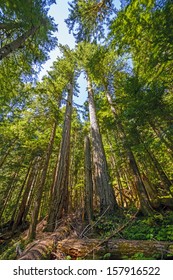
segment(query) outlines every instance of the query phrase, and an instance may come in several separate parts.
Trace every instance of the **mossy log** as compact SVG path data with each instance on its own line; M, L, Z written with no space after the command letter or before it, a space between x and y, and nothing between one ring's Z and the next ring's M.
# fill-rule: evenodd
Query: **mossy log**
M71 256L73 258L98 259L102 259L108 252L110 255L110 259L124 259L125 257L129 258L133 257L137 253L141 254L147 258L166 259L172 255L173 258L173 243L169 242L158 241L140 240L110 240L106 242L98 240L92 239L87 240L81 239L83 240L75 239L67 239L58 243L58 250L60 250L67 255Z
M50 257L52 253L55 249L58 241L68 237L71 232L71 227L67 225L65 226L61 226L57 231L50 235L46 238L42 240L37 240L29 244L29 245L26 249L18 259L23 260L37 260L50 259Z
M55 239L51 237L44 240L38 241L31 244L28 249L25 250L19 258L21 260L38 260L49 259L50 257L51 252L54 250L55 243Z
M46 228L44 223L40 222L37 226L37 236L39 240L38 239L31 243L26 247L24 251L18 258L18 259L23 260L37 260L50 259L58 256L59 255L59 260L63 254L64 253L58 252L59 254L57 254L57 246L58 242L68 237L69 238L75 238L78 234L76 229L80 229L78 230L81 231L81 212L77 212L74 214L69 215L62 220L60 220L60 223L56 231L52 232L54 233L44 231Z

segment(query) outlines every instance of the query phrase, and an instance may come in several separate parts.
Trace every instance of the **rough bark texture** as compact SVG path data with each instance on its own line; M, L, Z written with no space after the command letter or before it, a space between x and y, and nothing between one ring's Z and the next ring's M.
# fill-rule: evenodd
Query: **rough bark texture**
M33 243L20 257L19 259L22 260L38 260L49 259L50 257L50 255L53 250L55 245L55 241L53 237L52 237L44 240Z
M52 234L47 238L43 240L36 241L28 246L28 247L22 254L19 258L21 260L37 260L50 259L53 254L58 251L75 259L77 258L92 259L104 259L105 254L110 253L110 259L116 259L133 258L135 254L142 254L142 257L160 259L168 259L173 257L173 243L171 242L156 241L140 240L117 240L105 242L98 241L97 239L91 239L87 240L81 239L65 239L69 234L66 227L62 227L59 231Z
M30 244L28 248L26 248L26 249L19 258L21 260L37 260L50 259L50 256L55 249L56 249L56 245L58 241L68 237L67 236L70 234L71 230L70 226L66 226L62 225L64 226L59 227L58 231L51 235L45 239L41 240L38 240Z
M137 253L143 254L143 256L152 258L152 256L158 259L161 259L169 257L172 254L173 257L173 243L169 242L154 241L142 240L116 240L112 241L110 240L106 242L102 242L95 239L85 240L73 239L67 240L67 239L58 243L58 249L74 258L80 257L81 258L87 258L92 259L92 258L96 259L103 258L105 254L110 253L110 259L122 259L127 256L128 258L132 257Z
M70 236L74 238L74 236L76 237L78 233L74 232L76 227L80 232L81 230L81 214L79 213L77 214L72 214L60 221L58 229L53 233L50 233L44 232L45 225L41 221L37 226L37 234L38 240L36 240L28 245L22 254L23 255L20 255L19 259L24 260L31 260L38 259L36 260L46 259L50 259L53 253L57 250L57 246L58 242L63 240Z
M93 219L93 189L92 174L92 170L91 155L90 140L88 136L86 136L85 139L85 206L86 218L87 218L89 222Z
M70 144L71 124L72 108L73 88L73 84L70 84L70 87L68 91L68 96L66 108L64 125L63 129L62 140L59 154L59 158L55 174L52 192L50 211L48 217L47 229L48 231L52 231L55 229L59 219L62 217L64 211L66 213L68 209L68 184L69 176L70 154Z
M96 112L94 101L94 95L91 83L90 82L89 77L88 79L88 88L89 110L90 121L91 131L92 142L93 156L94 170L96 189L97 189L99 193L100 203L100 212L102 213L105 211L112 213L118 208L118 206L115 198L115 194L111 184L110 181L105 153L104 150L101 135L99 130L99 126L97 121Z
M119 201L119 206L120 204L122 208L124 208L124 204L123 189L121 181L121 179L117 164L113 149L111 141L110 141L108 133L107 134L107 141L109 144L110 149L111 153L111 159L112 165L115 170L116 177L117 179L118 191L118 195L116 197L118 203ZM120 198L120 199L117 198L121 197ZM114 187L115 189L115 186Z

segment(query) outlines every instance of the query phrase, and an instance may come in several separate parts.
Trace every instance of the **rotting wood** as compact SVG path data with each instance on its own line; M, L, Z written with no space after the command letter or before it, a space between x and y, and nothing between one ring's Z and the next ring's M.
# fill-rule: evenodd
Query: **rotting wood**
M63 226L61 226L58 230L45 239L41 240L37 240L29 244L29 245L19 258L21 260L38 260L49 259L51 254L51 252L53 252L56 247L58 241L62 240L68 236L71 232L71 227L67 225Z
M74 235L76 238L77 234L75 228L75 227L80 228L79 225L79 221L81 225L80 216L80 214L76 215L70 215L63 219L63 220L56 231L52 233L45 232L45 237L40 238L44 234L40 235L39 232L37 235L39 239L34 241L31 243L29 243L25 250L22 254L18 259L23 260L36 260L49 259L53 252L55 252L57 247L58 242L63 240L70 236L70 238L74 238ZM39 224L38 223L37 230L39 226ZM44 231L43 227L41 231Z
M171 242L158 241L144 240L110 240L106 242L95 239L86 239L88 240L80 239L66 239L58 243L57 249L68 255L72 257L72 258L99 259L103 258L105 254L109 253L111 259L122 259L126 257L129 258L133 256L137 253L143 254L144 257L152 258L153 257L159 259L165 259L173 255L173 243Z

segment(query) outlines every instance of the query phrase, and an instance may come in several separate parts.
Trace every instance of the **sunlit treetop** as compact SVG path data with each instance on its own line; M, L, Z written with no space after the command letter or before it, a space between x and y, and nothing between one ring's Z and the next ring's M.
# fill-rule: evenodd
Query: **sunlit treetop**
M68 27L70 32L73 32L73 34L77 42L84 41L90 42L93 41L101 39L104 35L104 31L111 16L111 14L115 12L115 8L112 0L100 0L102 1L94 0L73 0L72 3L69 3L69 15L68 17L65 21Z

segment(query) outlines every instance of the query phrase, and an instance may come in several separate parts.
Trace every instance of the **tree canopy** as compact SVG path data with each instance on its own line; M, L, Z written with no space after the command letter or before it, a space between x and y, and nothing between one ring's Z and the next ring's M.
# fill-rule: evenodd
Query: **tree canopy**
M49 53L57 44L57 39L53 36L53 32L57 31L57 26L54 21L52 17L48 15L49 8L56 1L22 1L22 0L13 2L15 1L1 1L0 6L0 35L1 41L0 56L0 60L12 54L15 62L22 61L18 63L21 65L23 60L31 69L33 65L38 65L48 59Z
M0 152L0 250L1 258L17 259L63 258L70 251L70 258L91 257L91 247L96 246L101 258L158 259L172 257L173 177L172 169L173 147L173 86L172 82L173 44L172 32L173 22L173 3L169 0L135 0L121 1L121 7L118 11L113 1L75 0L69 2L69 15L65 22L77 41L73 50L68 46L59 44L59 49L61 53L53 63L51 68L41 81L33 79L33 75L47 59L50 51L58 44L53 33L57 30L57 25L49 14L49 8L56 1L0 1L0 36L1 40L0 57ZM83 95L78 80L82 72L87 83L87 97L85 102L81 107L73 101L73 97ZM38 240L19 256L16 255L16 241L24 248L34 239ZM150 253L145 247L149 239L152 245ZM163 252L159 251L159 245L163 247Z

